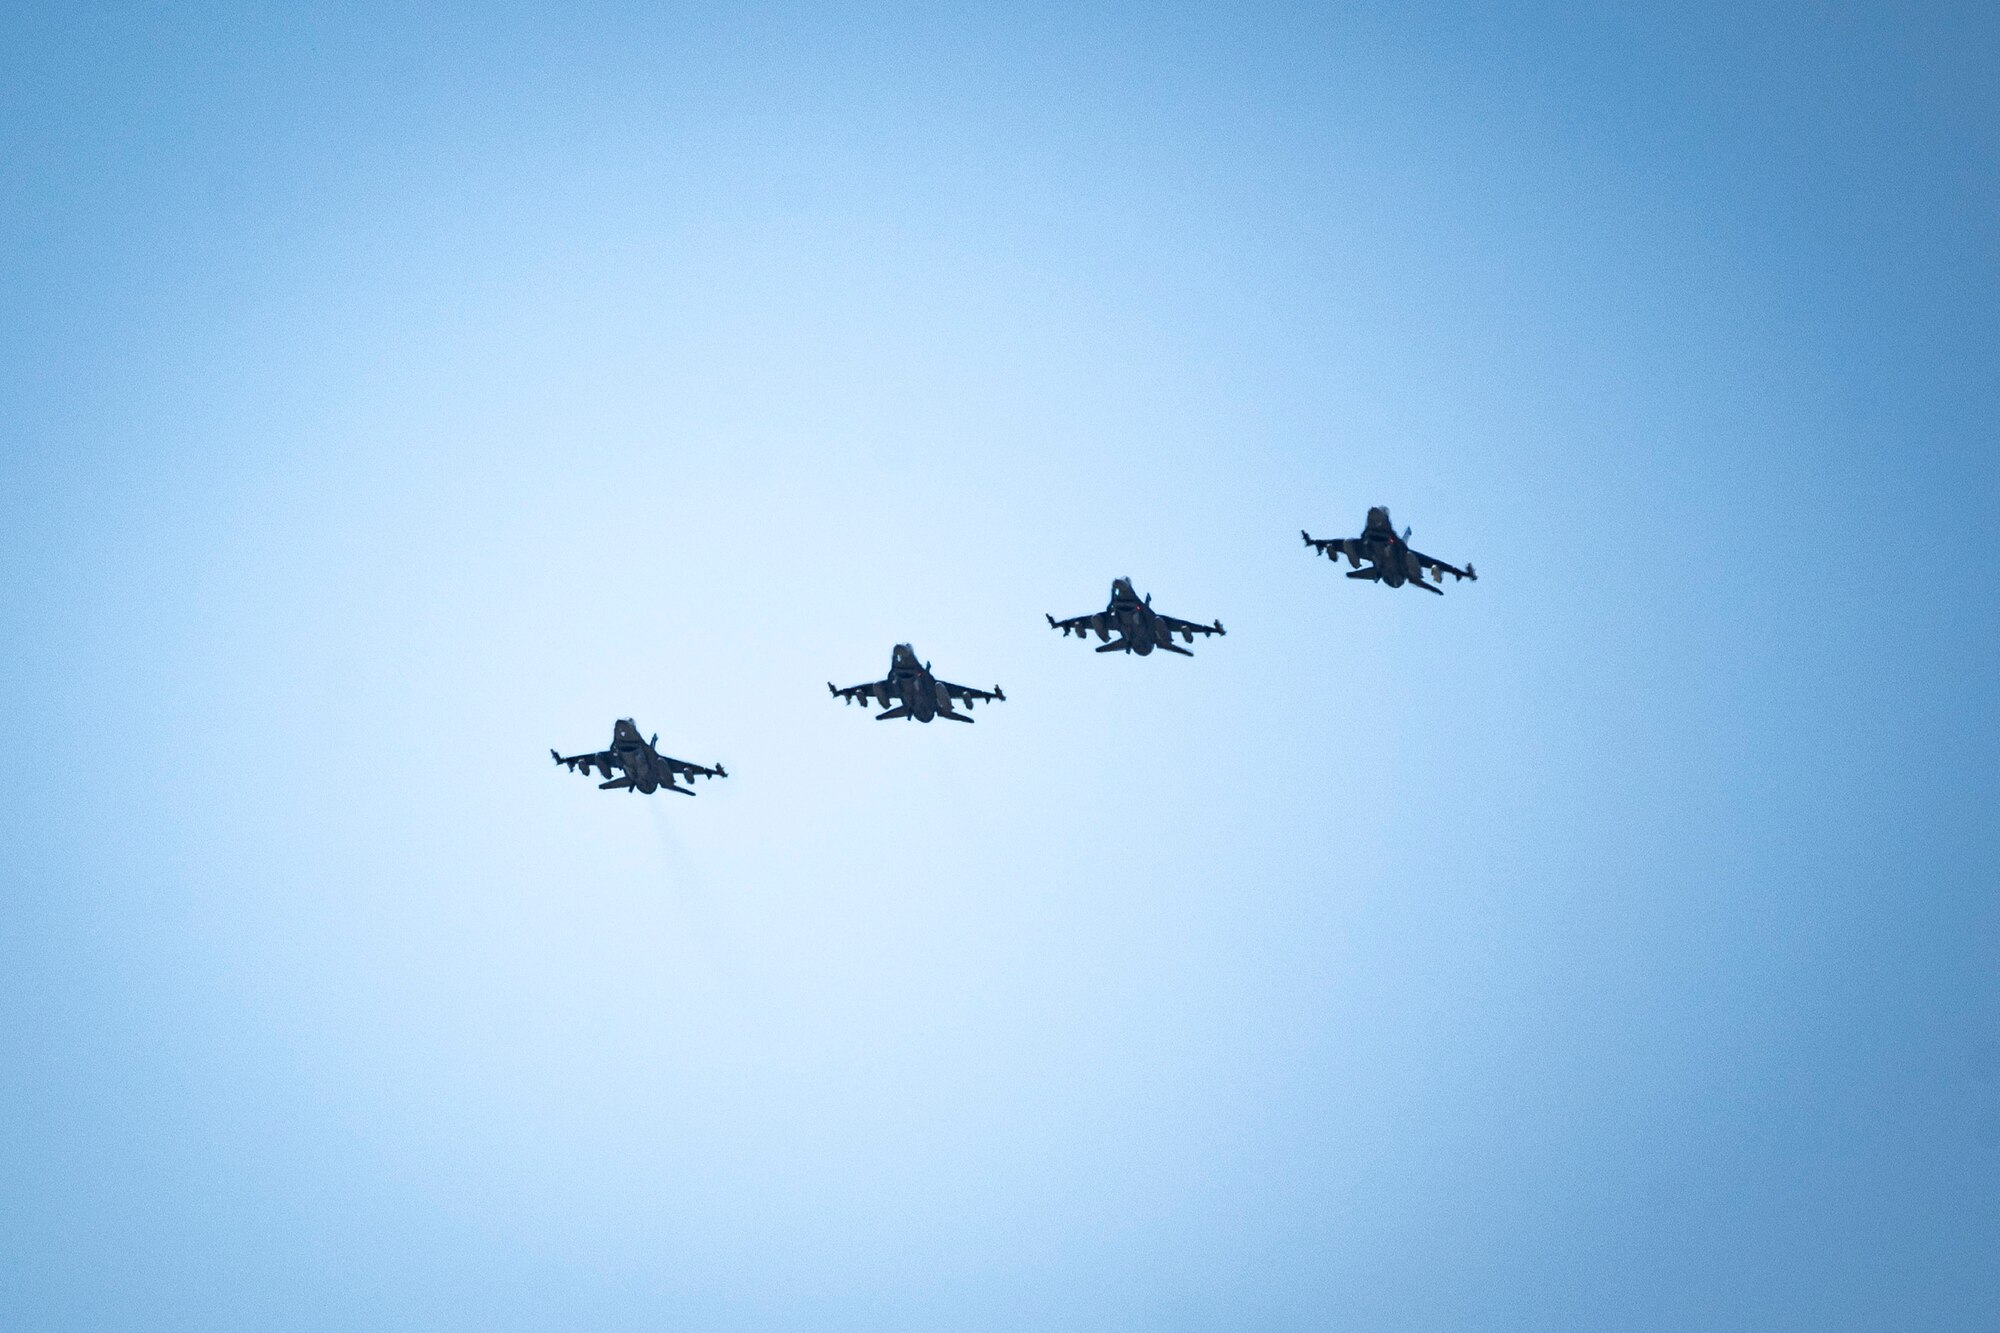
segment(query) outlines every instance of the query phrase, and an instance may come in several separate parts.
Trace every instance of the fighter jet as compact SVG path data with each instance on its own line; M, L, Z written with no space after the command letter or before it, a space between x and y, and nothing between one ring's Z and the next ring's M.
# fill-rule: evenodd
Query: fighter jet
M1460 569L1409 548L1410 529L1406 528L1401 537L1397 536L1386 507L1370 507L1363 534L1357 539L1315 539L1302 530L1304 543L1333 560L1344 554L1352 567L1347 578L1376 581L1397 588L1406 582L1442 596L1441 581L1446 572L1458 579L1478 579L1472 564ZM1362 561L1370 562L1368 568L1360 568ZM1428 570L1432 582L1423 577Z
M908 717L927 724L936 716L971 724L975 719L955 710L954 703L963 703L968 713L976 701L1006 701L1004 693L997 684L991 692L945 682L934 677L928 662L920 662L909 643L894 646L887 678L872 683L840 689L828 683L830 694L848 703L872 701L887 711L877 714L877 721ZM900 702L892 708L892 698Z
M649 741L642 738L634 722L628 718L616 721L610 746L604 751L565 757L552 749L551 754L556 763L590 776L594 765L607 780L599 784L601 789L624 789L649 794L661 790L694 796L693 790L676 785L675 777L688 777L690 788L694 777L728 777L721 764L708 768L663 756L657 749L657 732ZM621 770L625 776L613 778L613 768Z
M1173 636L1178 633L1184 642L1191 643L1195 634L1227 634L1219 620L1210 625L1200 625L1153 612L1149 593L1143 600L1135 593L1130 578L1117 578L1112 585L1110 602L1104 612L1058 621L1051 615L1046 616L1051 627L1082 638L1087 630L1094 631L1103 643L1095 650L1100 653L1124 651L1147 656L1157 647L1191 657L1191 652L1173 643ZM1115 640L1109 639L1112 629L1121 635Z

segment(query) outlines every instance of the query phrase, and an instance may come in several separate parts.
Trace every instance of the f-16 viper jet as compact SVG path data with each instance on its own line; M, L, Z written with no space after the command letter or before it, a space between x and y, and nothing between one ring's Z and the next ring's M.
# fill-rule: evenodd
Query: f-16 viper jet
M1359 538L1315 539L1302 530L1304 542L1334 561L1344 554L1352 567L1347 578L1377 581L1394 588L1408 583L1442 596L1439 584L1447 573L1458 579L1478 579L1471 563L1461 569L1412 549L1408 546L1409 528L1399 538L1385 506L1370 507L1363 534ZM1424 579L1427 570L1432 581Z
M954 708L960 702L969 713L976 701L1005 701L1006 696L997 684L991 692L945 682L934 676L928 662L920 662L909 643L895 645L887 677L872 683L839 689L828 683L830 694L847 702L872 702L887 710L877 714L877 721L908 717L927 724L936 716L971 724L975 720Z
M1117 578L1112 585L1110 602L1104 612L1058 621L1051 615L1046 616L1051 627L1082 638L1086 631L1094 631L1103 643L1095 650L1100 653L1123 651L1148 656L1156 647L1191 657L1192 653L1172 641L1177 633L1185 643L1191 643L1195 634L1227 634L1219 620L1210 625L1201 625L1153 612L1149 593L1143 600L1135 592L1129 578ZM1114 630L1120 636L1115 640L1110 637Z
M694 777L728 777L721 763L709 768L664 756L657 751L657 732L649 741L642 738L634 722L628 718L616 721L610 746L604 751L565 757L551 749L555 762L590 776L594 766L607 780L599 784L601 789L635 790L648 794L661 790L693 796L693 790L676 785L676 776L687 777L690 789ZM613 769L622 770L623 777L613 777Z

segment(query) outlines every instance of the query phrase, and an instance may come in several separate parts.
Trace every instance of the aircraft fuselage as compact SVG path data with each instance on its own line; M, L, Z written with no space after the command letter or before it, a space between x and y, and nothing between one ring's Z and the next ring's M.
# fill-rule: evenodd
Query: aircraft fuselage
M629 729L621 723L616 729L610 749L631 785L643 794L652 794L662 785L663 777L651 746L638 735L635 729ZM663 775L667 785L671 785L671 775Z
M1406 544L1394 537L1384 540L1376 540L1366 543L1361 557L1371 562L1380 574L1380 581L1391 587L1400 587L1412 575L1411 562Z
M899 648L893 656L889 678L892 692L910 711L910 716L920 722L927 723L933 720L939 712L937 687L934 675L915 659L915 655Z
M1150 655L1160 640L1161 630L1157 616L1141 599L1115 598L1108 612L1131 651L1141 656Z

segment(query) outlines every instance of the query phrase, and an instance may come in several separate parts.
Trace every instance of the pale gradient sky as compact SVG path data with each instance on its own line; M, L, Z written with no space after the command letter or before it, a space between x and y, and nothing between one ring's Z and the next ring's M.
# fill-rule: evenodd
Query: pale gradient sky
M0 1326L30 1330L1989 1329L2000 1302L2000 887L1993 573L2000 388L2000 22L1991 6L1244 6L352 7L12 6L0 20L0 738L13 758L0 782ZM1483 577L1436 598L1349 583L1297 538L1356 531L1371 502ZM733 776L692 801L601 793L546 758L602 744L618 715ZM875 676L905 639L950 679L1008 690L973 728L876 723L823 692ZM1192 659L1099 657L1041 620L1094 610L1125 573L1166 612L1230 627Z

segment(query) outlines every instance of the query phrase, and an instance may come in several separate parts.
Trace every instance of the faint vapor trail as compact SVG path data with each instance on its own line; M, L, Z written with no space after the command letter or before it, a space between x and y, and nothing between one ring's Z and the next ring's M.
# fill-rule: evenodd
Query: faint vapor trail
M696 856L679 834L667 808L657 800L647 803L660 850L662 870L661 885L665 899L678 907L688 955L697 961L720 990L740 990L744 972L739 942L727 925Z

